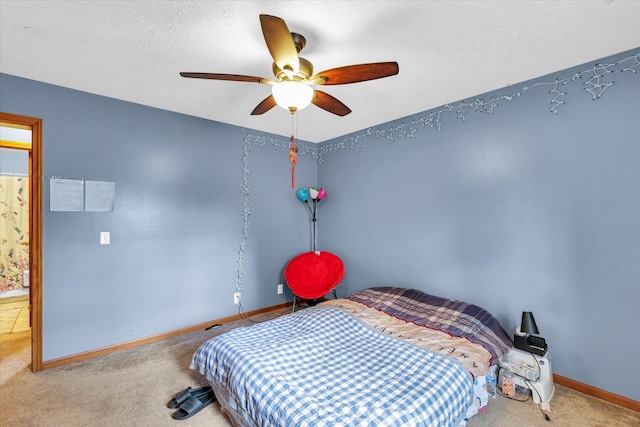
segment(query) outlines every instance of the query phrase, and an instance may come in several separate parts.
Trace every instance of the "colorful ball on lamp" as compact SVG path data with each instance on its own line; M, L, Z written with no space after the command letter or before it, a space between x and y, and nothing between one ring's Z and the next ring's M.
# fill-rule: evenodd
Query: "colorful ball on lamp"
M296 194L299 199L304 202L306 202L308 198L308 193L306 188L300 188L297 192Z
M325 188L319 188L318 191L318 199L321 200L325 197L327 196L327 192L323 189Z
M311 187L309 189L309 196L310 196L312 200L316 200L318 197L319 191L317 188Z

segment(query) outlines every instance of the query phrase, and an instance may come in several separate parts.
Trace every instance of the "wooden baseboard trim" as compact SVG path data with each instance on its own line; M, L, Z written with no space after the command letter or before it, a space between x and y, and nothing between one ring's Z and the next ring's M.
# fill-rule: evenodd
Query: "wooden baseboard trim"
M554 382L585 394L634 411L636 412L640 412L640 402L632 399L609 392L571 379L557 374L553 374Z
M129 349L189 333L204 329L214 324L223 324L249 317L282 309L287 307L291 307L291 303L284 303L278 305L264 308L211 321L176 330L171 331L148 337L111 346L50 360L43 361L42 368L48 369L83 361L88 359L95 358L117 352L122 350Z

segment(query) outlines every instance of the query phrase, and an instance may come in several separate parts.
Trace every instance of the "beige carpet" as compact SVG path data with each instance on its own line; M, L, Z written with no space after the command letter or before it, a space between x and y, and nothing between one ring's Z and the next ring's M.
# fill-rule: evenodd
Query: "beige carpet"
M188 420L176 421L171 418L172 410L166 407L167 401L178 391L188 386L207 385L200 373L189 370L190 359L197 347L206 339L238 326L251 324L251 320L242 320L208 331L200 331L95 359L34 373L26 367L29 362L28 334L1 335L0 343L0 425L14 427L123 426L231 426L215 402ZM544 421L542 413L533 402L520 403L501 397L492 400L486 411L472 418L467 426L473 427L554 426L605 427L640 426L640 414L582 394L561 386L556 386L556 393L551 402L551 422ZM273 313L253 317L254 321L274 317Z

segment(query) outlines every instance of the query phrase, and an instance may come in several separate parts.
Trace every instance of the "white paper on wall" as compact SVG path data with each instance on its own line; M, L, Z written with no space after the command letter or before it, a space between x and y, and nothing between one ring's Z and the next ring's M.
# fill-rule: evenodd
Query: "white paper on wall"
M113 211L115 194L115 182L95 181L86 180L85 183L85 211L102 212L109 212Z
M50 211L84 211L84 180L55 178L50 178Z

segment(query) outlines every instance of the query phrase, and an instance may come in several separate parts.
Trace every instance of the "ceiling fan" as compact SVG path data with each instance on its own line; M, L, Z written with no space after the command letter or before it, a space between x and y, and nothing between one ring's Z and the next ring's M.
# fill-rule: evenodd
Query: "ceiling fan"
M322 91L313 89L310 85L339 85L366 81L395 75L400 71L397 62L382 62L344 66L327 70L313 75L313 63L297 55L304 47L307 41L302 35L290 32L285 22L280 17L262 14L259 17L264 38L273 61L272 67L275 79L232 74L192 72L180 72L181 77L258 83L272 85L272 93L255 107L250 115L262 115L277 105L289 110L293 114L311 103L333 114L344 116L352 112L347 106L334 97Z

